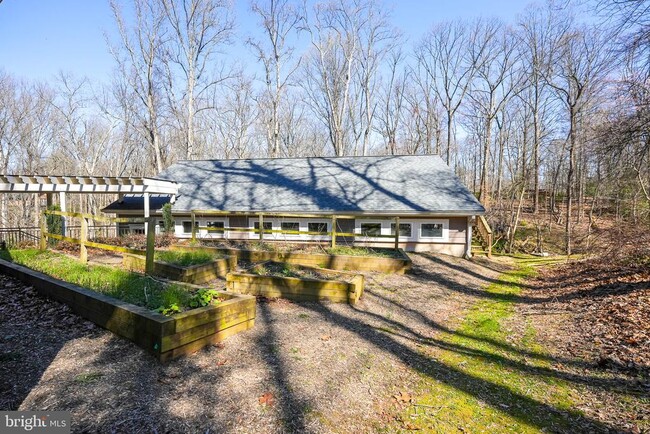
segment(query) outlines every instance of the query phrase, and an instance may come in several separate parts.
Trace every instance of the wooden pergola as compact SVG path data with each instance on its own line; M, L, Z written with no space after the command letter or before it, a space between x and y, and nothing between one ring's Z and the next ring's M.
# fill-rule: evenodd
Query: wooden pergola
M66 194L70 193L77 194L142 194L144 198L144 218L150 217L150 194L166 194L172 196L172 203L178 192L179 186L176 182L147 177L123 177L101 176L69 175L60 176L56 175L14 175L0 175L0 193L22 193L51 194L58 193L62 212L66 212Z

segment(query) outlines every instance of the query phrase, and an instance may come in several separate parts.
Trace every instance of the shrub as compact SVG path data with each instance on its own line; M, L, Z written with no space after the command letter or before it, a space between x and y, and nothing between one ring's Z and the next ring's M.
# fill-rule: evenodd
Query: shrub
M174 232L174 220L172 214L172 207L171 203L166 203L162 208L163 226L164 232L167 234Z

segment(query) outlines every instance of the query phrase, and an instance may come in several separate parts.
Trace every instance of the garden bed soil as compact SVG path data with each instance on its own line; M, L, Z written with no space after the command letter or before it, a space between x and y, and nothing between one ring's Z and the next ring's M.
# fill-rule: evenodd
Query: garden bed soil
M181 266L157 260L154 261L154 267L153 274L169 280L199 285L214 281L219 278L225 278L228 273L237 267L237 256L233 255L228 255L206 263L188 266ZM129 270L142 272L145 268L145 257L136 255L124 254L122 262L123 266Z
M368 271L403 274L411 268L412 261L403 250L383 249L391 252L392 257L345 255L321 253L312 253L296 251L247 250L224 247L193 246L185 244L170 245L170 250L199 251L213 251L222 252L229 255L236 255L238 259L254 263L267 261L282 262L299 265L317 267L336 270L353 271ZM373 249L377 252L382 249Z

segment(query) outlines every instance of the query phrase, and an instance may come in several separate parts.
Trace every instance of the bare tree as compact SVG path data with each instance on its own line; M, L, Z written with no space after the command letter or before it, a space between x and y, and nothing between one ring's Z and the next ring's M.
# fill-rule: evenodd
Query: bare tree
M516 66L518 59L515 40L512 36L512 33L499 22L491 21L477 25L475 37L470 45L476 65L476 76L470 97L476 110L484 119L485 132L483 138L483 161L480 180L479 198L483 203L488 204L490 199L489 170L490 151L492 144L492 136L493 124L498 114L512 96L520 87L521 75ZM503 147L499 151L499 166L502 163ZM498 172L503 168L497 167Z
M603 88L606 75L610 66L610 57L608 51L602 49L605 45L603 40L604 34L592 29L582 28L577 28L571 32L566 34L562 40L556 57L553 62L553 74L547 82L555 91L565 107L568 124L568 165L567 169L565 231L566 254L570 256L572 249L572 208L574 185L574 176L576 161L576 154L580 145L578 138L578 120L590 100Z
M225 0L162 0L167 21L171 29L171 35L166 44L166 58L177 66L184 81L182 100L184 135L184 159L196 158L195 141L195 120L197 112L213 106L207 105L207 91L213 86L222 81L224 77L210 77L213 58L220 46L230 41L234 25L230 12L230 3ZM169 82L173 82L175 77L168 77ZM148 0L153 3L158 0ZM168 67L168 73L173 73Z
M311 43L311 52L307 55L303 85L308 101L316 115L328 132L329 140L335 155L345 155L349 149L348 135L351 130L350 108L352 87L359 54L359 36L366 14L364 10L369 6L361 0L349 2L342 0L333 0L325 4L317 4L314 9L313 21L308 21L305 29L309 32ZM304 15L308 17L308 11L305 6Z
M248 43L253 49L258 59L262 63L264 70L265 91L264 100L269 102L270 112L265 118L268 153L271 157L279 157L282 135L291 133L281 131L281 113L287 87L292 83L292 78L300 63L300 58L296 59L294 47L289 43L292 34L299 29L302 19L294 3L290 0L272 0L268 2L254 1L251 9L260 20L264 35L260 39L249 38Z
M405 56L399 48L391 51L388 57L389 61L387 73L380 88L378 115L379 124L376 129L384 138L386 152L393 155L398 153L397 134L402 121L402 112L405 105L405 91L407 82L409 79L409 72L404 67Z
M532 172L534 193L533 198L533 211L536 215L539 211L540 169L540 151L544 119L548 106L551 102L550 94L544 77L548 75L551 67L551 59L560 41L567 30L570 21L557 19L555 10L552 6L544 8L537 7L530 8L524 16L520 19L518 35L521 39L520 47L523 61L522 67L526 72L527 76L526 85L529 90L526 94L526 98L522 98L523 102L529 105L532 117L533 138L532 145L532 155L533 167Z
M468 92L477 67L475 59L470 56L468 47L473 36L465 23L458 21L449 23L442 23L433 27L416 48L416 59L430 77L434 89L444 109L446 116L446 162L450 165L452 145L455 141L454 126L454 119Z
M120 47L111 46L111 50L122 78L131 92L121 94L125 99L120 102L133 114L132 118L142 132L152 152L154 169L161 172L166 164L166 158L160 138L160 130L161 119L164 109L164 96L162 95L163 47L167 39L167 33L165 29L165 11L157 1L147 0L134 0L134 22L129 26L125 21L116 1L111 0L111 6L120 36Z

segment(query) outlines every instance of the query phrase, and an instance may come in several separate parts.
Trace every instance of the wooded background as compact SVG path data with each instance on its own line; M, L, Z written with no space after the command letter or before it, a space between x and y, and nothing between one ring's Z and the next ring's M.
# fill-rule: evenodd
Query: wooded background
M310 4L289 0L253 1L250 10L260 22L257 31L245 43L258 60L262 74L252 75L221 51L239 37L229 2L222 0L111 0L111 6L119 37L106 43L116 62L112 83L62 73L48 82L31 81L0 71L0 173L152 176L180 159L407 154L439 153L490 211L493 225L509 237L515 232L522 211L545 215L566 226L566 251L571 252L571 227L596 212L611 212L617 220L648 224L650 204L649 86L650 60L650 1L614 0L585 3L551 2L525 9L514 24L486 18L472 21L432 22L431 30L417 40L406 40L392 23L389 9L379 0L334 0ZM0 200L0 217L4 226L37 225L40 199L27 196L5 197ZM69 203L76 211L97 213L109 198L83 196ZM576 8L592 7L599 20L580 21ZM22 206L9 206L10 200L17 200Z

